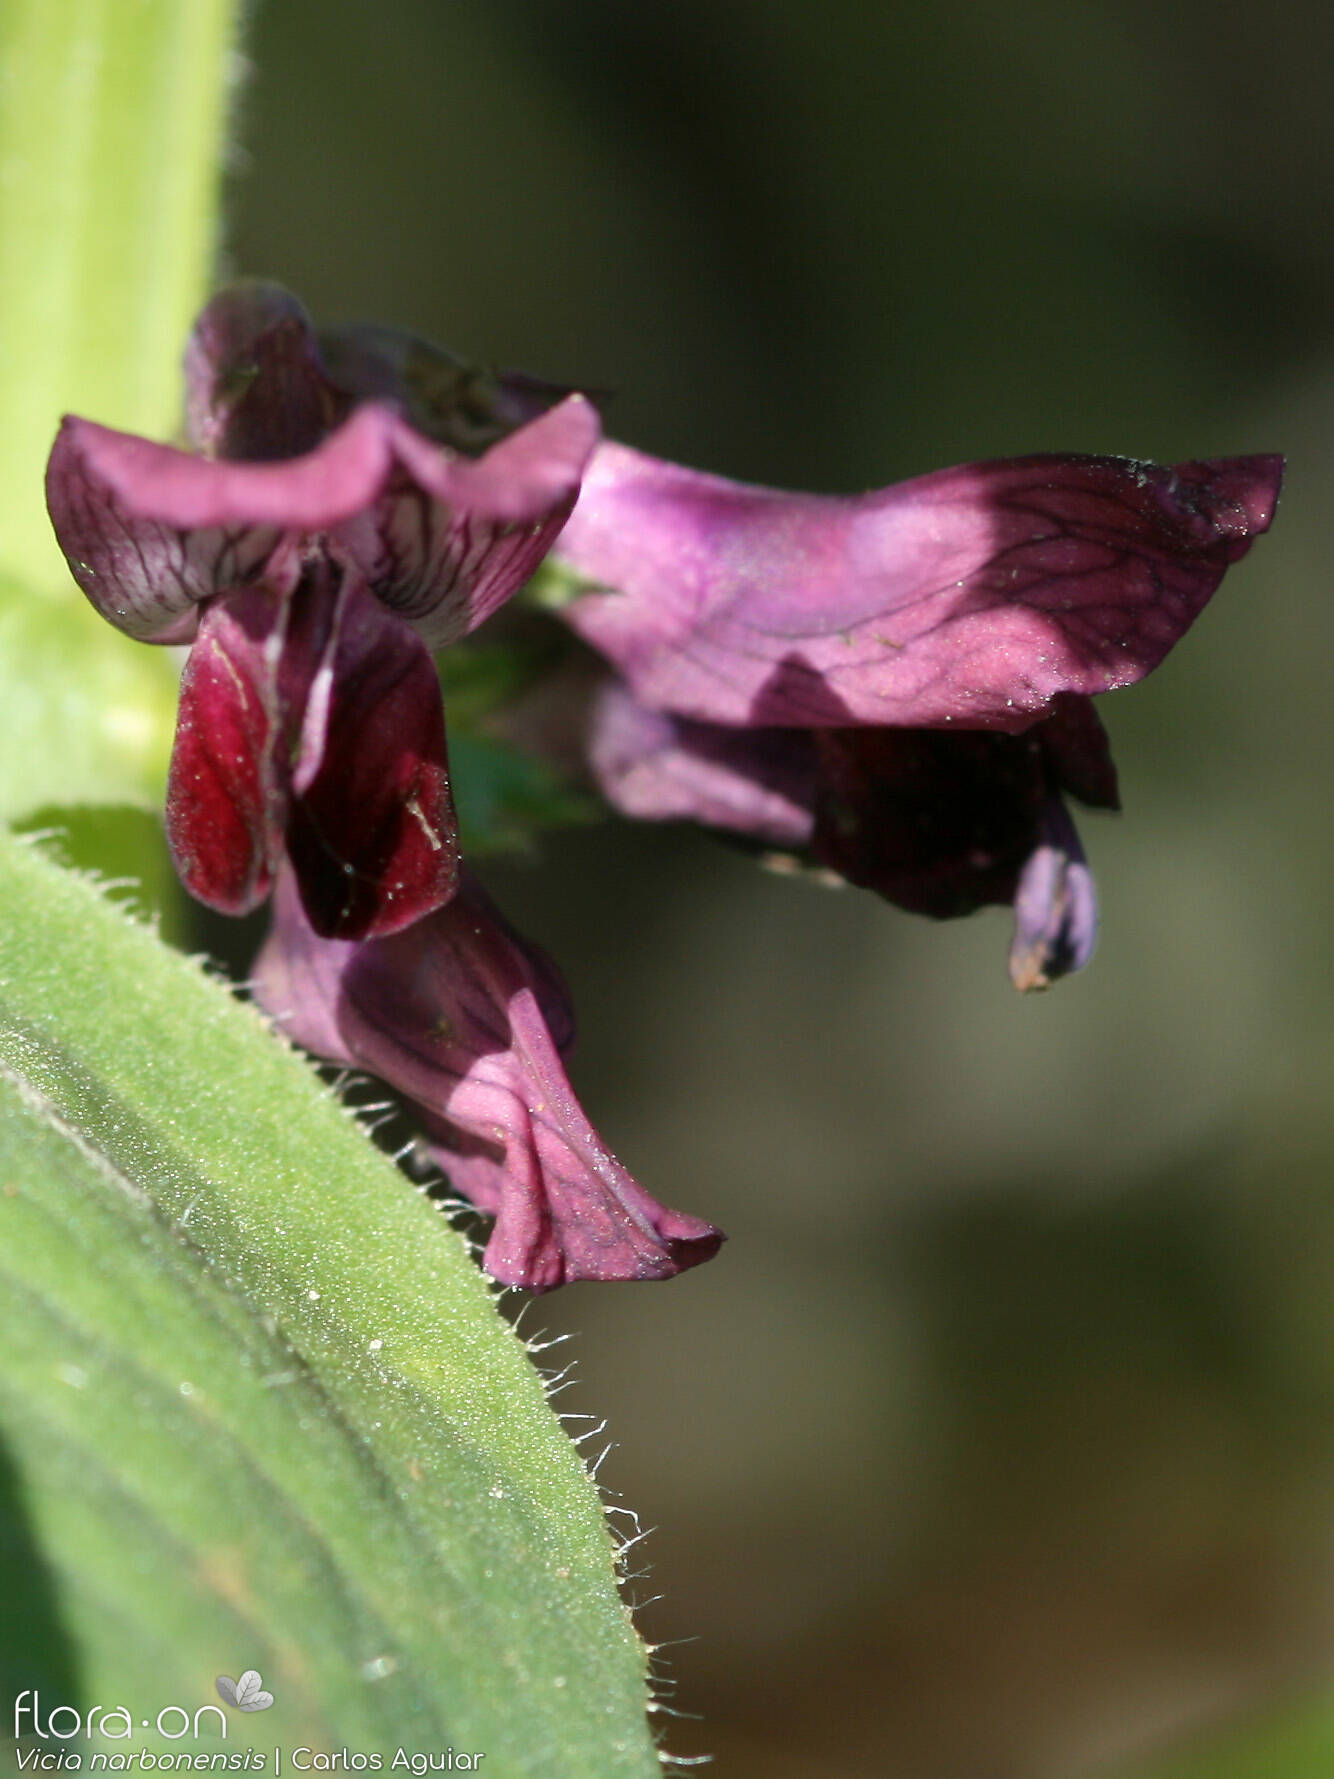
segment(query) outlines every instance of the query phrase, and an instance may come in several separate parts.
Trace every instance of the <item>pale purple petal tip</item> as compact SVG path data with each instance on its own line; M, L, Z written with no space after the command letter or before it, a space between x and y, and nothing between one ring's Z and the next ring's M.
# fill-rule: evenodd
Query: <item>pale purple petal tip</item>
M1011 982L1022 992L1043 989L1062 976L1081 969L1090 961L1096 944L1098 919L1096 887L1072 819L1058 798L1051 799L1044 814L1041 840L1021 870L1014 904L1015 928L1009 963Z
M1090 695L1132 683L1155 667L1197 616L1225 572L1271 520L1283 466L1276 456L1184 464L1176 470L1108 457L1046 456L961 466L863 496L844 498L778 493L671 465L608 442L597 451L558 552L598 589L564 607L567 620L624 673L643 702L690 717L739 725L965 727L1022 731L1063 692Z

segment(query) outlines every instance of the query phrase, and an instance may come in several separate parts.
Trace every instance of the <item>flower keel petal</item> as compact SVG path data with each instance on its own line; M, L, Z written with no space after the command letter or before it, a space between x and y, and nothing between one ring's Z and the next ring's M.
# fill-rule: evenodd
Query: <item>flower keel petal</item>
M1096 888L1072 819L1058 798L1052 798L1043 814L1041 840L1022 868L1015 896L1015 930L1009 963L1011 980L1022 993L1046 987L1063 975L1082 969L1091 959L1096 942L1098 921Z

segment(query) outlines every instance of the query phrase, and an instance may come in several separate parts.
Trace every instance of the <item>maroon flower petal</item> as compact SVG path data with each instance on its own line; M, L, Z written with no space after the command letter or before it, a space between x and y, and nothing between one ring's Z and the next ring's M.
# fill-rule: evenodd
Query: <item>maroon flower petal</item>
M1228 567L1271 522L1281 477L1281 459L1270 456L1185 464L1172 469L1106 457L1047 456L962 466L853 499L783 494L676 467L608 442L597 452L560 545L560 556L607 593L589 593L564 609L570 623L619 667L643 702L699 719L746 725L1026 728L1062 692L1094 694L1132 683L1156 666L1198 614Z
M372 522L344 528L340 540L363 568L377 598L412 625L431 649L440 648L470 632L524 584L544 557L569 514L579 489L581 475L600 433L597 412L585 398L575 395L518 429L476 459L440 448L401 422L394 443L401 470L377 506Z
M792 729L740 729L696 722L639 705L623 682L610 680L596 694L589 717L588 762L601 791L619 812L633 818L653 820L687 819L752 836L779 846L803 846L811 840L816 789L816 752L809 732Z
M1051 714L1035 729L1054 781L1059 788L1090 807L1119 811L1120 803L1117 772L1112 758L1109 737L1090 699L1072 695L1059 695L1053 702Z
M557 1039L570 1022L563 1008L553 1034L551 1013L559 982L550 963L509 929L477 885L466 878L451 904L393 937L352 944L319 940L311 931L290 882L280 879L275 900L275 927L253 973L256 996L289 1035L334 1058L377 1074L418 1104L427 1120L433 1152L455 1185L498 1219L485 1255L487 1268L500 1281L540 1291L574 1279L664 1278L712 1256L724 1237L713 1226L655 1203L606 1149L584 1116L559 1059Z
M332 644L310 686L292 776L292 796L285 838L309 919L320 936L353 939L395 932L445 903L453 893L458 873L457 826L448 777L443 710L436 670L421 640L374 601L357 576L349 572L339 592Z
M988 904L1011 902L1023 865L1036 845L1049 791L1041 744L1032 732L1020 737L972 731L846 729L818 732L820 779L813 846L815 857L851 882L873 890L907 910L940 918L960 917Z
M192 895L225 913L244 914L265 898L285 844L312 924L320 934L352 938L397 930L449 899L457 874L456 826L447 774L442 705L433 663L418 638L376 604L353 574L316 560L287 598L258 587L234 592L206 605L185 672L168 788L167 833L179 874Z

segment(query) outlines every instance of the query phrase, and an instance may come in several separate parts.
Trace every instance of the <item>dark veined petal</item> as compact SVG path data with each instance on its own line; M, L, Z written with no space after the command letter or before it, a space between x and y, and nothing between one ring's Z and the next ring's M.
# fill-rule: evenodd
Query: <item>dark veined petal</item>
M362 568L380 600L414 627L431 649L439 648L470 632L524 584L547 552L574 504L583 470L600 433L597 412L585 398L575 394L513 432L476 459L439 447L401 422L394 441L400 468L369 521L344 527L338 538Z
M1096 888L1073 822L1059 798L1051 798L1043 813L1039 842L1021 870L1014 900L1015 928L1009 963L1010 974L1015 987L1024 992L1047 987L1061 976L1083 968L1090 961L1096 944L1098 917Z
M194 630L194 605L218 593L257 582L291 584L286 559L302 535L331 533L383 602L414 624L431 648L473 629L522 585L545 554L572 507L583 466L599 434L596 412L583 397L574 396L519 429L475 461L434 445L382 404L364 404L310 451L278 461L237 461L203 457L72 417L65 418L47 468L47 498L54 528L75 579L103 616L140 641L188 641Z
M788 494L729 482L606 443L597 451L558 549L562 559L600 589L564 607L565 618L621 670L643 702L691 717L740 725L1026 728L1062 693L1095 694L1132 683L1156 666L1197 616L1225 572L1272 521L1283 461L1271 456L1183 464L1173 469L1108 457L1046 456L961 466L856 498Z
M611 1155L587 1121L560 1062L558 1038L568 1035L568 1009L551 1006L565 998L551 964L507 927L478 886L466 877L450 905L393 937L354 944L320 940L310 929L290 880L281 880L275 898L275 926L253 972L256 997L290 1036L333 1058L374 1072L416 1102L427 1122L431 1150L456 1186L497 1218L484 1263L501 1282L541 1291L575 1279L664 1278L713 1256L724 1237L712 1225L658 1205Z
M779 846L803 846L811 839L817 775L816 749L809 732L795 729L740 729L692 721L640 705L622 681L609 680L594 697L588 720L588 763L602 792L617 811L632 818L652 820L686 819L748 835Z
M63 422L48 463L45 492L52 523L74 579L103 618L138 640L161 643L190 641L198 625L197 605L219 591L255 581L270 565L282 541L282 532L273 526L227 525L182 528L141 514L134 506L135 482L148 453L166 453L167 463L179 458L208 472L214 467L141 439L68 416Z
M332 526L369 506L389 480L400 423L389 410L370 406L359 410L314 451L275 464L211 460L67 416L47 466L47 497L54 528L75 579L102 616L140 641L181 641L192 635L193 607L208 597L263 580L277 592L296 581L291 539Z

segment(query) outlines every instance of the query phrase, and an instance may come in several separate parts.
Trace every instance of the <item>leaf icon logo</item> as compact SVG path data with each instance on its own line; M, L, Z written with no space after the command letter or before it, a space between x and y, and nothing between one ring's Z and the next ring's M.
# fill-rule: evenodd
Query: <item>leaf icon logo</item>
M261 1676L257 1670L247 1670L235 1681L225 1675L217 1676L215 1683L217 1692L229 1704L245 1712L265 1711L275 1703L273 1695L263 1689Z

